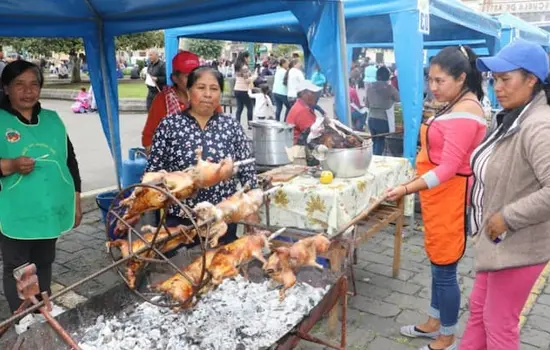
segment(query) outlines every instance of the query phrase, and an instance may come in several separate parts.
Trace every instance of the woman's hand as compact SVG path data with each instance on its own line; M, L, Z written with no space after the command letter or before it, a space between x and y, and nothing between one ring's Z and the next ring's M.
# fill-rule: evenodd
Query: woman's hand
M494 240L503 233L507 231L508 229L501 213L496 213L491 216L486 225L486 230L492 240Z
M405 185L400 185L399 187L387 189L385 193L387 200L392 201L396 201L408 194L407 189Z
M74 228L78 227L81 223L82 218L81 199L80 193L76 192L75 195L75 219L73 228Z
M35 164L35 159L28 157L22 156L17 158L8 160L7 169L8 171L3 174L8 176L9 174L18 173L22 175L28 174L34 170Z

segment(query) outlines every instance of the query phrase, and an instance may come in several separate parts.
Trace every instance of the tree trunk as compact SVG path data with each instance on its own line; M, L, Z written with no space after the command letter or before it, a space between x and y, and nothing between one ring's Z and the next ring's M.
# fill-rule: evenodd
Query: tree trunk
M80 72L81 65L81 61L79 57L77 56L71 56L72 67L71 76L71 83L78 83L82 82Z

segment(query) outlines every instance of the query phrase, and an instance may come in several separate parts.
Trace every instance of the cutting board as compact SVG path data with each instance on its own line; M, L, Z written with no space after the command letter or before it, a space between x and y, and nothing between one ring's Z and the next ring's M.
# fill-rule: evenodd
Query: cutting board
M268 171L261 174L258 176L265 177L270 177L272 180L272 182L286 182L304 173L308 170L308 167L301 165L290 164L288 165L282 166Z

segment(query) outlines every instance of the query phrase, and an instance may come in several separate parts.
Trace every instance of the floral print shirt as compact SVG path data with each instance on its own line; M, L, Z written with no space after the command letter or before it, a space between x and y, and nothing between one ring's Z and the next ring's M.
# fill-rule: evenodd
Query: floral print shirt
M196 157L195 150L201 145L203 149L203 159L209 158L214 162L218 162L225 158L230 157L235 161L245 160L253 157L248 140L241 125L231 116L220 114L213 115L202 130L196 119L186 111L164 118L156 129L146 171L153 172L164 170L170 172L183 170L196 164ZM231 179L210 188L200 190L196 197L187 199L182 203L192 208L197 204L203 201L207 201L213 204L217 204L237 191L238 181L242 185L248 184L253 188L257 186L257 178L254 164L240 167L238 173ZM168 212L172 215L179 215L180 210L174 207Z

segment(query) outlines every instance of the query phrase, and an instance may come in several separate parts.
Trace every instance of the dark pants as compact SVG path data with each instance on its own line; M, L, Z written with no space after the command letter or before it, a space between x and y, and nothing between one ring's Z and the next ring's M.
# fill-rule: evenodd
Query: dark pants
M16 282L13 273L14 269L26 263L34 263L37 268L37 275L41 292L45 291L51 296L52 263L55 261L56 243L57 239L29 240L24 240L12 239L0 234L0 242L3 264L3 285L4 293L8 302L11 312L15 312L22 302L17 293ZM38 297L40 301L42 297Z
M275 115L277 120L282 121L280 117L282 110L283 105L286 107L285 116L284 120L286 120L286 116L287 116L290 109L289 103L286 95L283 95L274 93L273 95L276 107L276 115Z
M219 245L224 245L232 242L237 239L237 224L228 224L228 229L225 235L219 239ZM180 225L191 225L191 223L188 219L184 219L180 217L169 215L171 216L167 216L166 223L168 227L174 227ZM197 245L200 243L198 235L192 244L184 245L189 248Z
M353 129L359 131L364 131L367 115L358 111L352 111L352 121Z
M158 93L158 91L156 88L154 89L149 88L146 100L146 107L148 112L152 104L153 100Z
M370 130L371 135L375 135L387 133L389 132L389 125L387 120L374 118L370 117L368 121L368 125ZM383 155L385 146L385 137L373 137L373 151L374 155Z
M253 105L252 100L248 94L248 91L234 91L234 93L237 103L236 119L240 122L241 120L241 116L244 108L246 105L247 111L247 118L248 122L252 121L253 119Z

